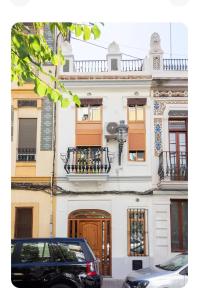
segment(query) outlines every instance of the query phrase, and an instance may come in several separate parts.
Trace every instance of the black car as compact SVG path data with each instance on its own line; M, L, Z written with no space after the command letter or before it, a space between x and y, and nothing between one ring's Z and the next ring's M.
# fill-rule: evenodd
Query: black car
M39 238L35 239L14 239L11 244L12 248L12 270L11 279L14 286L22 288L71 288L100 288L102 283L102 279L99 273L99 263L85 239L69 238Z

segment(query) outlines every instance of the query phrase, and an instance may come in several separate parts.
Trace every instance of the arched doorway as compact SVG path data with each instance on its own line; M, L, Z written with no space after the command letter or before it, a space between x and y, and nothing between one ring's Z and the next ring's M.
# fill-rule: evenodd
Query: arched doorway
M111 215L107 212L103 210L95 209L79 209L81 210L76 210L70 213L68 219L68 236L73 238L77 237L86 239L94 252L96 257L100 259L100 270L102 275L107 276L111 276Z

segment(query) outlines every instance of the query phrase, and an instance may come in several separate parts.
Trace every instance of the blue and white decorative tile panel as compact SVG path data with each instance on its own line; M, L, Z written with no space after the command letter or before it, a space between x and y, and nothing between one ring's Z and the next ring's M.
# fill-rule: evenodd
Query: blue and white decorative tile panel
M154 121L154 127L155 139L155 143L154 147L155 145L154 151L155 149L155 156L159 156L159 155L162 151L162 118L155 118Z
M166 107L165 103L161 101L154 100L154 115L163 115L164 111Z

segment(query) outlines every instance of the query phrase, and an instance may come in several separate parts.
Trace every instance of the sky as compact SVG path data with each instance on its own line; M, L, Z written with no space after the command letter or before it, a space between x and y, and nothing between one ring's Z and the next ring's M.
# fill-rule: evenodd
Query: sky
M187 37L187 29L185 25L181 23L109 23L104 23L104 26L100 26L101 30L101 35L99 39L88 41L94 44L107 48L109 44L113 41L118 42L121 52L131 56L123 55L123 59L143 58L148 55L150 46L150 38L153 32L159 33L161 40L161 45L164 52L164 58L170 58L170 24L171 24L171 48L172 58L187 58ZM75 60L93 59L106 59L107 50L102 48L91 45L83 41L76 40L72 38L71 43Z

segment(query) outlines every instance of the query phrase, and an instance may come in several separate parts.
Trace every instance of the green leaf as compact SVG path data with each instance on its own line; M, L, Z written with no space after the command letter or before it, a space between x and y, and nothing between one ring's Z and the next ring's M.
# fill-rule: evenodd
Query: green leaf
M75 28L75 33L76 37L80 37L82 33L82 26L78 24L77 24Z
M36 79L36 81L34 91L41 97L45 96L47 91L47 85L45 83L38 79Z
M67 108L70 104L70 103L69 99L65 98L61 100L61 107L63 108Z
M85 25L84 27L84 31L83 38L85 40L89 40L91 35L91 30L89 26Z
M38 38L34 37L30 40L31 45L30 43L30 46L34 51L39 52L41 51L41 48L40 43Z
M52 90L52 91L50 96L52 101L53 99L54 103L55 101L56 103L59 98L61 94L60 93L57 89L56 89Z
M59 61L58 55L56 53L55 56L54 54L51 60L51 61L53 64L54 65L58 65Z
M95 24L92 28L91 30L93 34L95 39L99 38L101 33L99 27Z
M73 101L76 105L80 106L81 104L79 97L76 95L73 96Z

